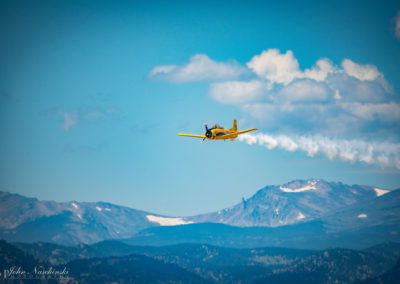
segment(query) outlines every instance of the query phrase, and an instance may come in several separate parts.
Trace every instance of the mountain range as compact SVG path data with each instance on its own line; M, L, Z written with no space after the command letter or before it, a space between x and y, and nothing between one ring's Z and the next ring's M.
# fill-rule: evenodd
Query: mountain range
M108 239L119 239L129 244L152 245L165 245L185 242L204 243L233 247L282 246L309 249L320 249L338 246L353 248L362 248L387 241L400 242L400 190L391 191L370 186L350 185L316 179L311 180L297 180L281 185L267 186L258 191L251 197L243 200L234 206L210 213L185 217L170 217L103 202L65 202L43 201L6 192L0 192L0 238L15 242L33 242L42 241L66 245L89 244Z
M31 198L6 192L0 192L0 236L6 240L25 241L46 241L67 244L92 243L107 239L117 239L130 237L141 230L159 224L150 221L146 218L150 213L125 207L103 202L89 203L91 202L79 202L73 201L69 202L41 201L35 198Z

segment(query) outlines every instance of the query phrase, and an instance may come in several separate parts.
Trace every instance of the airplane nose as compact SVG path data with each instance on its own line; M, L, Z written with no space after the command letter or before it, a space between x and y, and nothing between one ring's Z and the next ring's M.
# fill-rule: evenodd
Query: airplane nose
M207 138L211 138L212 136L212 132L209 130L206 131L206 136Z

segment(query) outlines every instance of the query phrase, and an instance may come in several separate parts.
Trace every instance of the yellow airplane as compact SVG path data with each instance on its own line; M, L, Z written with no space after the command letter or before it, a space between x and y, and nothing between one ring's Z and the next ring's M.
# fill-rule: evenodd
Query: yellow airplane
M253 128L241 131L237 131L237 121L233 119L233 126L232 128L228 130L217 124L215 124L212 128L208 128L206 123L205 128L206 130L204 135L201 135L183 134L180 133L177 135L182 136L199 138L203 138L202 143L205 139L214 140L225 140L229 139L232 141L238 137L238 135L252 131L258 130L256 129L258 128Z

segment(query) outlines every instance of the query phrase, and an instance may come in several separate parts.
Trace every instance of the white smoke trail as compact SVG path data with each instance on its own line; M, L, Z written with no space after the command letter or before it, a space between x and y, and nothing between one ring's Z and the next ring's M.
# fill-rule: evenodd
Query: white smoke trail
M358 161L370 164L378 164L384 168L395 168L400 169L400 143L374 142L368 142L361 140L353 140L333 139L318 135L312 136L297 136L291 137L284 135L271 135L263 133L247 134L240 135L238 139L251 145L256 144L264 146L269 149L273 149L277 147L289 151L294 152L299 149L306 152L308 156L313 157L320 152L331 160L339 158L344 161L348 161L354 163Z

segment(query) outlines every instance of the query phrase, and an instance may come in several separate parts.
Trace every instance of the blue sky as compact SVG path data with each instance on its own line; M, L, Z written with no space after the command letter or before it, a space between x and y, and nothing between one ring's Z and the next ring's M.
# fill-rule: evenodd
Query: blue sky
M400 19L398 2L354 1L292 1L284 3L273 1L84 1L2 1L0 5L0 132L0 189L48 200L106 201L167 215L188 215L216 210L235 204L268 184L282 184L294 179L320 178L352 184L365 184L392 189L400 187L399 163ZM219 123L230 128L234 118L238 119L239 128L258 127L258 136L248 136L243 141L205 142L176 136L179 132L203 134L205 124Z

